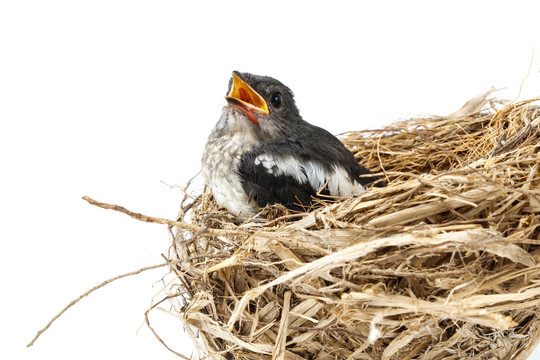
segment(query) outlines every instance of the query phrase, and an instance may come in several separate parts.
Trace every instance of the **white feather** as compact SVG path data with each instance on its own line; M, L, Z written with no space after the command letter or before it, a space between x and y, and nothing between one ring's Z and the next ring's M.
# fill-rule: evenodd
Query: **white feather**
M318 190L327 184L331 196L344 196L352 194L356 194L365 190L358 182L351 180L345 169L340 166L334 165L330 171L325 170L325 167L316 161L311 160L303 162L292 156L273 156L269 154L259 154L254 161L256 165L262 164L268 173L277 176L285 175L286 176L292 176L295 180L301 184L309 183L313 188Z
M334 166L334 173L330 175L330 180L328 185L330 192L331 196L343 196L347 195L356 194L365 191L365 188L356 181L351 181L345 169L339 166Z

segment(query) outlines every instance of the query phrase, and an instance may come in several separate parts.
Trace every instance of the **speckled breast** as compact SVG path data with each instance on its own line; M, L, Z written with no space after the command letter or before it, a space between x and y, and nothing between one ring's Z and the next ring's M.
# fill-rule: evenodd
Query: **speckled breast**
M250 150L250 146L246 144L244 134L238 133L225 135L213 133L209 139L203 154L202 167L203 175L206 183L211 189L214 197L219 205L225 207L234 214L238 216L250 216L257 213L258 207L255 201L249 199L243 188L241 179L238 173L238 169L243 153Z

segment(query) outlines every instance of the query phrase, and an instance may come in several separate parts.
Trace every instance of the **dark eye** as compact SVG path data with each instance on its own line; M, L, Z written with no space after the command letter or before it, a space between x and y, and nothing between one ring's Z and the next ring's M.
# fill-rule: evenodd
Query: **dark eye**
M282 103L282 97L281 93L277 92L276 92L271 95L271 104L276 108L277 108L281 107Z

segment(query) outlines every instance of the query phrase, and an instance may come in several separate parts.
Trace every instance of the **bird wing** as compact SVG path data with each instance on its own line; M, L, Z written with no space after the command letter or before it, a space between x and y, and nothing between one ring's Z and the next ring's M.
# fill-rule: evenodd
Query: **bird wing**
M289 208L300 210L311 205L313 198L318 194L337 196L354 193L365 190L358 182L352 179L344 168L335 164L324 163L315 159L302 154L281 153L267 151L247 153L243 156L240 164L239 171L244 188L250 199L254 199L261 207L269 204L280 203Z

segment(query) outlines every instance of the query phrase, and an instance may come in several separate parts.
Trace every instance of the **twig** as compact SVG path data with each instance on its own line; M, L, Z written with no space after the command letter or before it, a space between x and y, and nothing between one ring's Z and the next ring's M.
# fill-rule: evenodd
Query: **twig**
M174 298L181 295L180 294L180 293L176 294L168 295L155 304L150 307L145 313L145 320L148 327L152 332L154 335L163 346L171 352L185 360L189 360L191 359L187 357L170 348L158 334L150 324L149 318L148 316L149 312L166 300Z
M154 265L142 268L138 270L120 275L109 279L94 287L81 295L76 299L72 301L50 320L45 327L38 331L34 338L32 340L27 346L28 347L32 346L39 337L50 327L52 323L60 317L66 311L71 307L88 295L93 292L106 285L116 280L126 277L139 274L145 271L154 269L162 267L167 265L169 263L164 263L162 264Z
M133 212L121 206L99 202L87 196L83 196L82 198L92 205L105 209L109 209L123 213L137 220L145 222L163 224L176 227L180 229L187 230L194 232L200 231L203 227L196 225L178 221L162 218L149 216L142 214ZM214 236L219 236L241 234L241 233L234 230L216 229L205 228L204 233Z

